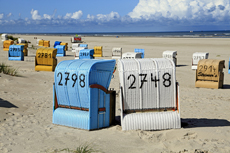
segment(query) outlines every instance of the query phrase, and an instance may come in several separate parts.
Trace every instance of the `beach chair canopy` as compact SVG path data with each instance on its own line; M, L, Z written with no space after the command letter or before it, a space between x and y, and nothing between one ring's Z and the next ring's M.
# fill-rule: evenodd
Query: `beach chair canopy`
M75 52L75 49L79 47L79 43L75 43L73 44L72 45L72 52Z
M197 65L199 61L199 60L204 59L208 59L209 53L207 52L195 52L194 54L193 52L192 63L192 69L197 69Z
M54 45L54 49L57 45L60 45L61 41L55 41Z
M81 42L81 37L72 37L71 40L72 43Z
M82 49L81 51L80 49L79 55L79 59L94 59L93 55L94 53L94 49Z
M48 40L44 40L43 46L46 47L50 47L50 41Z
M103 55L102 48L104 47L100 46L95 46L94 49L94 55L92 56L97 57L102 57Z
M221 60L205 59L200 59L198 63L196 73L196 81L195 85L196 87L213 88L217 88L215 89L221 88L223 87L224 77L223 68L225 68L225 60Z
M138 52L134 53L136 52L127 52L122 54L122 59L132 59L141 58L142 54L143 53Z
M3 43L3 49L4 51L8 51L11 44L12 46L14 42L13 40L5 40Z
M134 50L135 53L142 53L141 56L141 58L144 58L144 51L145 53L144 49L140 49L136 48Z
M163 58L167 58L173 60L175 64L176 65L177 65L177 61L176 54L177 56L177 51L164 51L162 54Z
M57 53L57 49L53 48L39 48L39 50L38 48L36 52L35 63L35 71L54 71L57 64L57 60L56 57Z
M10 45L8 53L8 60L25 61L24 60L24 55L23 50L24 46L22 45Z
M56 45L56 47L55 47L57 50L57 55L55 56L66 56L66 54L65 47L67 46L61 45Z
M2 42L6 40L8 40L8 34L2 34L1 36Z
M118 67L121 89L120 96L121 118L121 124L123 130L159 130L175 128L180 128L179 98L176 82L175 66L173 61L165 58L151 59L145 58L147 59L118 59Z
M112 51L112 58L119 58L119 60L122 56L122 48L113 48Z
M44 46L44 40L40 39L38 45L39 46Z
M68 126L90 130L109 126L110 114L110 96L107 92L111 79L116 61L114 60L98 60L80 59L78 60L66 60L59 63L56 68L54 75L54 92L55 94L53 118L53 123ZM101 89L96 88L95 86L100 86Z
M79 47L86 47L87 50L88 48L88 44L79 44Z

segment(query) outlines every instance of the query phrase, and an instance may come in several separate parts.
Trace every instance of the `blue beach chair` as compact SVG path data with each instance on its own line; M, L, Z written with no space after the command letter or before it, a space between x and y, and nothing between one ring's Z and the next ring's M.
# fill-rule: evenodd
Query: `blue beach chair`
M55 48L57 49L57 53L56 57L61 57L66 56L65 46L63 45L57 45Z
M24 60L24 52L23 54L24 45L10 45L8 53L8 60L25 61Z
M144 49L139 49L135 48L134 51L136 53L140 52L141 54L142 52L141 58L144 58Z
M93 53L94 55L94 49L82 49L84 50L80 50L79 55L79 59L94 59Z
M86 47L86 50L88 48L88 44L80 44L79 47Z
M115 60L98 60L94 59L90 60L86 59L79 59L77 60L67 60L60 62L57 66L55 70L54 77L53 94L54 98L53 105L53 123L60 125L83 129L90 130L106 127L112 124L115 117L115 91L108 91L108 89L116 62Z
M61 41L55 41L54 45L54 49L57 45L60 45Z

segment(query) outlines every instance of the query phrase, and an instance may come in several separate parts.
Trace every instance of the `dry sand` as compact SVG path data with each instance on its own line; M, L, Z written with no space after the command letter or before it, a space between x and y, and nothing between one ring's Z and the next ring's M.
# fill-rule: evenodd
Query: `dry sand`
M52 100L53 92L54 72L36 72L34 69L34 60L37 46L35 36L39 39L49 40L52 47L55 41L69 42L69 50L66 57L57 57L58 61L74 59L74 54L70 51L72 44L69 36L44 36L40 35L36 36L28 35L13 35L31 41L28 53L29 57L25 57L25 61L8 61L8 56L7 52L0 48L0 61L19 69L20 77L14 77L0 73L0 152L24 153L31 152L51 152L57 149L65 149L63 148L75 149L80 145L86 143L91 143L94 147L102 152L111 153L115 152L124 153L137 153L142 152L146 153L153 152L206 152L210 153L223 152L230 152L230 99L229 95L230 91L230 78L228 72L228 67L230 43L230 38L170 38L122 37L118 38L112 37L83 37L83 41L89 45L89 49L97 45L103 47L104 58L111 59L111 51L113 47L122 47L123 52L133 52L135 48L145 48L145 58L161 58L164 50L177 50L177 56L178 66L176 70L177 75L176 78L180 85L180 93L182 128L162 131L122 131L120 124L99 130L89 131L62 126L52 124L53 101ZM209 52L209 59L221 59L225 60L224 79L224 89L215 89L195 88L195 71L191 69L191 60L193 52ZM116 71L114 79L112 79L110 86L118 92L119 82L118 70ZM116 105L116 115L120 116L119 96L117 96ZM31 48L33 44L34 48Z

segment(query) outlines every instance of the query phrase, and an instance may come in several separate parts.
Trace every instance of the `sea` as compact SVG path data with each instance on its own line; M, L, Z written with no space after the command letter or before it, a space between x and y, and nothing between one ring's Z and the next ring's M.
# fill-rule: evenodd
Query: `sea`
M176 37L195 38L211 38L215 37L222 38L230 38L230 30L225 30L223 31L193 31L167 32L87 32L83 33L79 32L73 33L75 32L67 33L11 33L14 34L18 34L37 35L49 35L68 36L76 36L76 35L84 37L90 36L97 37Z

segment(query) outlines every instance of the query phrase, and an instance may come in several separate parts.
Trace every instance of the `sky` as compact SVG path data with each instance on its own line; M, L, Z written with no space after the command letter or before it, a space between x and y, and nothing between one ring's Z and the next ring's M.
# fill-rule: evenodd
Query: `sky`
M59 33L110 32L153 32L176 31L199 31L222 30L230 30L230 0L111 0L62 0L64 1L56 0L9 0L0 0L0 33Z

